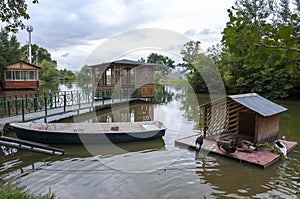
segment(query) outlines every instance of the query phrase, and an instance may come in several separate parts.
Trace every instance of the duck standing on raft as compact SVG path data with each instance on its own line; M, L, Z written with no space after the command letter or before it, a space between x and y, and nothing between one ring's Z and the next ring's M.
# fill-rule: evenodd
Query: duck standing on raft
M278 140L276 141L275 142L274 147L279 149L279 150L283 155L286 159L287 157L287 149L284 143L283 143Z
M202 147L204 138L203 135L200 135L196 140L195 142L196 146L196 150L199 151L200 151L201 147Z

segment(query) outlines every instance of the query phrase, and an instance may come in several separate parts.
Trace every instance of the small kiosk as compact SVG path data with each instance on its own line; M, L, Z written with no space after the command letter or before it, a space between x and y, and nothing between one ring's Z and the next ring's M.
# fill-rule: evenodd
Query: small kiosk
M5 90L14 89L39 89L38 70L41 69L39 66L22 61L19 61L8 65L6 70L3 75L3 80L1 81L2 89L7 89Z

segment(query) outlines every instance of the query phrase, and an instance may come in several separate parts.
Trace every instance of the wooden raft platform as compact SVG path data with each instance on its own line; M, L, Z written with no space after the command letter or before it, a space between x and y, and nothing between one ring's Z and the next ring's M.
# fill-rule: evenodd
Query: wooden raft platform
M216 141L204 139L204 142L201 150L207 150L215 154L216 154L232 158L240 161L249 163L265 168L273 163L277 160L278 160L280 156L271 152L271 149L260 147L258 150L251 153L247 152L237 151L236 152L231 154L227 154L223 151L218 148ZM175 145L179 145L194 149L195 149L195 142L197 138L200 135L194 135L192 136L186 137L175 141ZM296 146L297 142L283 140L279 140L282 142L286 145L288 153L292 151Z

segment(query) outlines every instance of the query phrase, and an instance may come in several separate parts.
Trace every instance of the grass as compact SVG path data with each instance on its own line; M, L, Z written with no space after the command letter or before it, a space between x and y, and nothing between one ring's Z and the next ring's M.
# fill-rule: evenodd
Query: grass
M36 196L32 194L29 194L27 190L23 188L15 187L13 187L9 182L8 186L5 186L4 188L3 184L0 188L0 199L4 198L7 199L53 199L55 198L54 194L49 193L45 195L40 195Z
M188 84L188 80L186 79L162 79L158 82L161 84L166 85L176 85L174 86L178 85L182 85L180 86Z

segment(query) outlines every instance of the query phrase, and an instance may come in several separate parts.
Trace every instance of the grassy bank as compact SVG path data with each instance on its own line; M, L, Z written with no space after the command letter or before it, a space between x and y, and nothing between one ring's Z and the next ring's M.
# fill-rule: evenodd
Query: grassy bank
M161 79L159 82L160 84L165 85L171 85L178 86L187 85L189 83L187 79Z
M10 183L8 186L5 186L1 185L0 190L0 198L10 199L53 199L55 198L54 194L49 193L45 195L40 195L36 196L32 194L29 194L27 190L22 188L17 187L13 187Z

